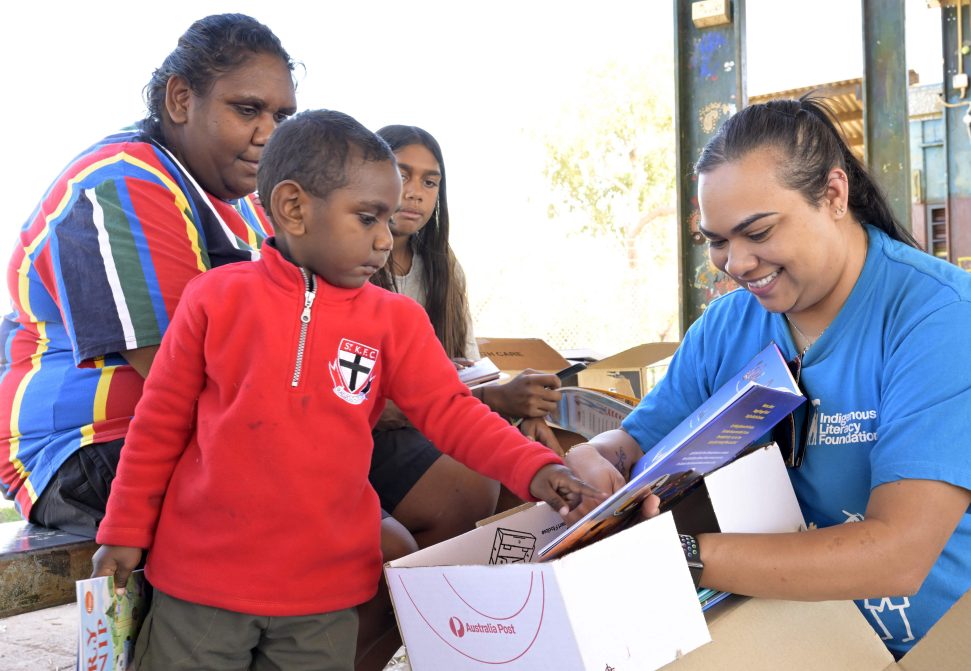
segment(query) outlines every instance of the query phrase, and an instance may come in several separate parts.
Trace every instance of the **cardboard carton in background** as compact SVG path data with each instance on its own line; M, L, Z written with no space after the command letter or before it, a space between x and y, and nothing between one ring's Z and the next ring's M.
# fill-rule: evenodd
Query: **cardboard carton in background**
M667 360L675 352L679 343L662 342L643 344L632 348L590 364L578 376L578 385L582 387L611 391L635 398L640 399L657 383L667 370Z
M535 338L490 338L481 337L476 338L481 356L489 358L503 372L514 375L528 368L547 373L554 373L568 367L570 363L554 349L543 340Z

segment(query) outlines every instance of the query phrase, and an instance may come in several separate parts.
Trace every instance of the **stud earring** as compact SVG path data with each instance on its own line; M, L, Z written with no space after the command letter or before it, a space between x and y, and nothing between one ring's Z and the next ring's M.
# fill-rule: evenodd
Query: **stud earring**
M838 206L835 211L837 216L841 216L845 213L846 209L842 206Z

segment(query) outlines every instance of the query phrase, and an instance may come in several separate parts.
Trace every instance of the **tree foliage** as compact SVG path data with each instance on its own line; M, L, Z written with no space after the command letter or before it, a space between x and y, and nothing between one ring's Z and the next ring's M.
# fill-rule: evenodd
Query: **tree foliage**
M582 233L612 237L626 251L628 267L638 268L637 239L645 233L658 237L658 253L669 254L675 203L675 140L672 114L671 59L657 58L652 63L635 66L612 63L590 73L580 85L581 100L575 109L571 109L547 135L545 142L547 157L544 173L554 194L547 208L548 216L555 220L564 211L583 215Z

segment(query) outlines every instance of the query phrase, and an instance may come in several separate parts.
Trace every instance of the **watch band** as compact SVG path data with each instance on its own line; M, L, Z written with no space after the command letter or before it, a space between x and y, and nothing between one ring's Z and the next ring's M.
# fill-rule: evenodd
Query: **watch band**
M692 535L684 534L680 534L680 539L683 551L696 588L699 587L700 581L704 566L701 560L700 551L697 541Z

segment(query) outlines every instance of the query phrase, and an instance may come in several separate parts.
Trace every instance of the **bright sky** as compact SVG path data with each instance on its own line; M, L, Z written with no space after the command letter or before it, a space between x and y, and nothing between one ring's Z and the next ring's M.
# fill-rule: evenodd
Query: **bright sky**
M207 14L229 11L248 13L272 27L293 57L306 64L297 91L300 108L327 107L347 112L373 129L393 122L420 125L432 132L442 144L448 169L454 247L467 270L473 301L486 299L492 266L507 270L503 258L522 274L530 295L541 301L552 276L578 268L582 259L558 259L555 241L529 234L531 222L546 219L541 137L548 120L570 109L578 93L575 83L587 72L609 61L649 60L653 53L671 53L673 33L671 0L498 0L481 4L436 0L411 5L387 0L306 3L202 0L149 4L112 0L89 1L16 2L5 9L5 36L0 42L4 102L0 107L0 127L5 128L4 157L0 169L6 211L0 230L0 256L4 265L16 232L63 163L98 138L143 116L142 87L192 21ZM749 0L749 93L858 76L862 70L858 3L841 0ZM919 41L923 82L940 81L939 14L927 10L924 0L907 0L908 15L930 34ZM797 33L779 22L783 3L804 14ZM531 335L497 323L476 326L495 335ZM673 73L658 71L658 86L672 86ZM598 345L614 352L613 342Z

